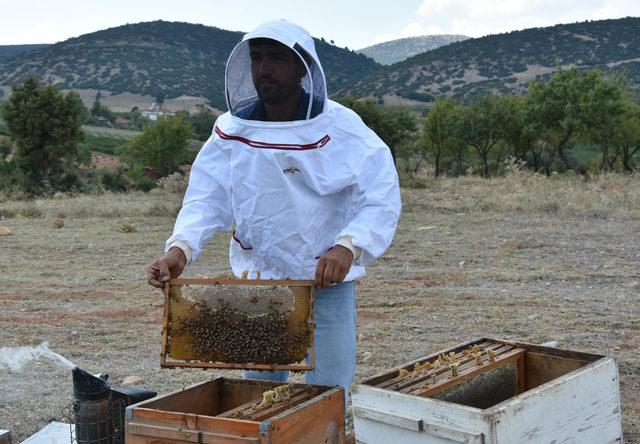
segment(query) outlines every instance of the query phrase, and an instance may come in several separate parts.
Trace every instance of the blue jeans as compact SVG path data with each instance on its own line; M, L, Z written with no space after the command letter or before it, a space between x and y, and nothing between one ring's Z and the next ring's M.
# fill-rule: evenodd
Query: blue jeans
M355 283L350 281L332 285L328 288L318 288L316 292L314 341L315 351L315 370L306 372L306 380L308 384L331 386L342 386L345 391L345 403L348 398L349 389L355 375L356 349L356 320L355 297ZM288 378L288 371L244 371L242 376L246 379L253 379L280 382L286 382Z

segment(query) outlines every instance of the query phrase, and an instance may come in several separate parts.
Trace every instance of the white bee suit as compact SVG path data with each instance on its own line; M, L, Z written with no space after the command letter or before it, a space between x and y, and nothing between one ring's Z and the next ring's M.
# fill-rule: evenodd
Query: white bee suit
M166 244L167 249L178 240L191 249L191 262L195 261L216 231L229 231L236 226L230 247L230 259L234 274L239 277L246 269L253 278L259 270L262 278L314 279L317 260L341 239L347 238L361 251L345 280L352 280L365 275L365 267L382 254L390 245L401 209L397 174L388 147L354 112L327 98L325 78L311 37L304 29L285 21L267 22L245 36L233 51L227 63L226 86L229 111L218 118L212 135L202 148L192 167L188 188L171 237ZM256 121L238 117L259 100L251 76L248 39L267 38L279 41L307 59L307 73L302 82L304 90L310 97L304 120L281 122ZM319 114L314 117L313 106Z

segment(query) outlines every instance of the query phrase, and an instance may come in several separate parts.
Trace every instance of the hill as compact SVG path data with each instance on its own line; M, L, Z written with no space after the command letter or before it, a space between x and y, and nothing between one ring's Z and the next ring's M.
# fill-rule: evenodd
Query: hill
M19 54L39 49L49 46L49 44L26 44L24 45L0 45L0 62L7 60L16 55Z
M215 108L226 109L224 94L224 70L229 53L240 40L243 33L194 24L175 22L156 21L134 24L129 24L84 35L32 51L19 54L0 64L0 85L6 86L29 74L34 74L42 80L59 85L62 89L71 89L87 92L90 100L98 90L104 96L133 94L146 97L161 102L167 99L198 98ZM329 91L345 88L363 75L372 74L381 66L365 56L329 44L322 40L316 40L317 50L326 71Z
M640 18L629 17L615 20L590 21L543 28L536 28L456 42L422 54L384 68L378 72L366 77L339 92L359 96L371 96L384 97L388 100L399 98L431 103L437 96L448 95L464 99L488 91L519 94L525 91L529 82L548 77L560 67L577 66L584 69L597 68L612 74L623 72L630 84L640 86Z
M390 65L407 59L418 54L426 52L449 44L455 42L469 39L469 37L462 35L426 35L399 39L381 43L357 50L356 52L367 56L384 65Z

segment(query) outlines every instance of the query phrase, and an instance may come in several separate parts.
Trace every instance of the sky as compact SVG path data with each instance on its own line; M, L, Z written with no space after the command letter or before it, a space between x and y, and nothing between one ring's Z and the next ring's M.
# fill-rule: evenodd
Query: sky
M157 20L179 21L202 24L235 31L248 31L264 21L283 18L303 26L315 37L323 37L341 47L358 49L378 43L399 38L430 34L460 34L475 37L534 27L551 26L555 24L631 16L640 16L640 1L634 0L397 0L329 0L310 2L302 0L182 0L178 1L118 0L103 1L77 0L0 0L0 45L9 45L35 43L53 43L84 34L129 23Z

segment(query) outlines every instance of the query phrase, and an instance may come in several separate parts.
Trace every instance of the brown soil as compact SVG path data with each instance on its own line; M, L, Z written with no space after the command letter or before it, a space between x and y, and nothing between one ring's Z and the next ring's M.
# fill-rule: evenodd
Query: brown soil
M403 190L404 210L394 243L385 256L368 269L367 277L358 282L358 380L444 348L480 337L496 337L536 343L557 340L560 347L615 356L619 365L625 442L640 442L640 305L637 300L640 286L640 179L615 176L592 182L525 177L484 181L477 179L446 180L430 183L427 190ZM142 377L148 386L162 393L220 375L239 376L239 371L160 370L161 293L144 283L146 265L161 252L164 240L169 236L181 196L156 194L69 198L49 201L0 203L0 214L10 215L1 223L15 231L13 236L0 237L0 348L35 345L48 340L50 348L91 372L107 372L115 386L130 374ZM0 369L0 428L10 429L17 443L53 420L61 420L62 410L72 397L70 372L46 361L33 362L18 373ZM229 235L223 232L212 241L200 261L188 270L186 276L210 276L228 272L227 256ZM65 211L65 229L53 229L50 216ZM120 222L136 223L137 233L119 233Z

